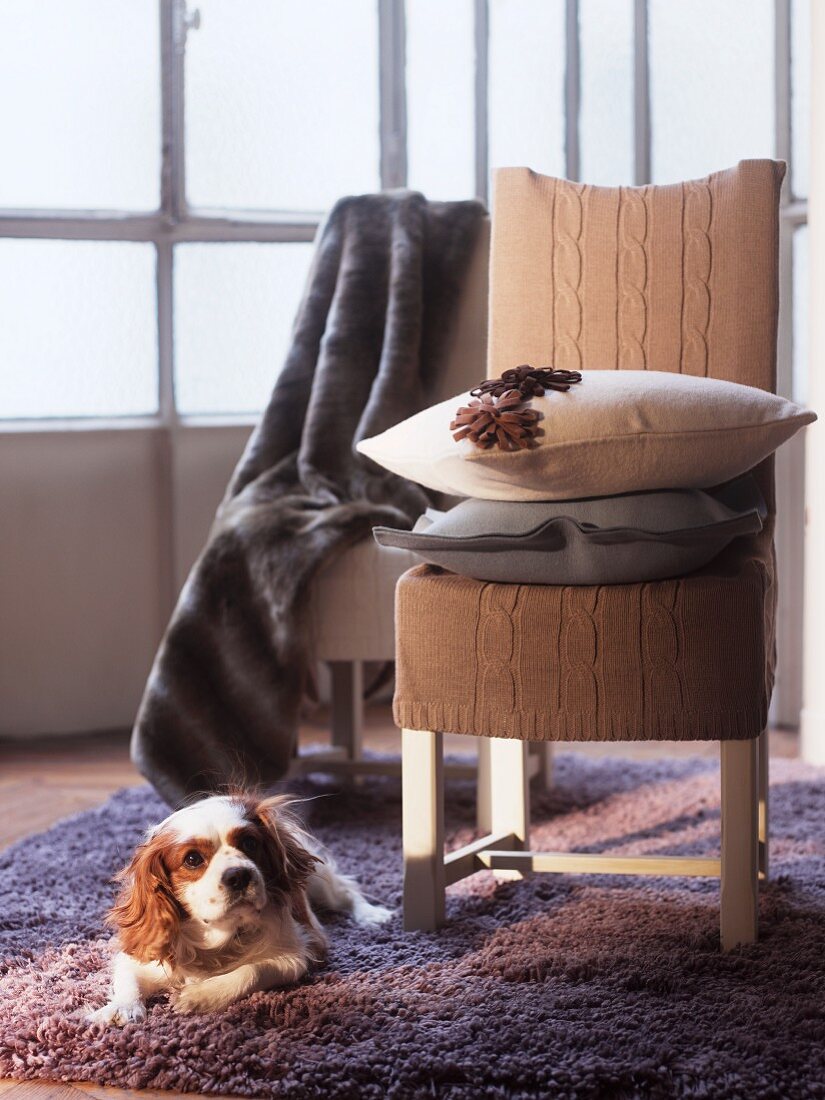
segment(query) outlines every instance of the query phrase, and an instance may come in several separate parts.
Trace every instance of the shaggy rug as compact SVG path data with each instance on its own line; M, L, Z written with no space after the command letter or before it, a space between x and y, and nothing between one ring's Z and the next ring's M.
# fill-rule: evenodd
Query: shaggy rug
M268 1097L648 1097L825 1098L825 772L778 760L773 775L773 878L761 894L761 943L722 957L718 949L718 885L710 881L543 875L502 884L482 872L448 891L448 925L435 934L404 934L399 919L369 931L336 917L329 922L333 949L326 969L296 987L257 995L209 1018L178 1018L160 998L144 1023L102 1032L85 1024L84 1009L104 1002L110 949L101 918L112 896L111 875L125 860L144 828L166 813L150 788L132 788L0 855L3 955L0 1012L0 1075ZM715 849L720 821L716 762L694 759L648 763L613 758L589 760L570 754L558 757L556 790L534 803L534 846L620 853L706 853ZM309 823L377 901L400 903L399 783L377 779L346 790L317 777L299 790L315 799L306 806ZM451 844L465 843L472 836L472 787L449 784L448 817Z

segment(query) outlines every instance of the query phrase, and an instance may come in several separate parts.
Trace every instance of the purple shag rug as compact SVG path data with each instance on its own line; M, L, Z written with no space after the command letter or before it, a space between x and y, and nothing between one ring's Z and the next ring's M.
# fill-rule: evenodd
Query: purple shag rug
M448 890L448 925L435 934L404 934L399 918L380 928L363 930L338 917L330 920L332 950L327 968L296 987L256 995L212 1017L179 1018L159 999L143 1023L103 1032L85 1025L83 1008L104 1003L110 947L101 919L112 896L111 875L126 859L145 827L165 815L165 807L147 786L121 791L100 808L79 815L0 854L2 964L0 971L0 1075L267 1097L396 1098L636 1097L825 1098L825 773L790 761L775 761L772 791L773 876L761 894L761 943L724 956L718 950L718 883L706 880L539 875L522 882L498 883L485 871ZM718 768L713 760L641 762L612 758L592 760L570 754L558 757L555 791L535 799L533 847L625 853L708 853L718 849ZM306 806L308 822L377 901L400 904L400 791L398 781L376 779L346 790L317 778L299 788L307 796L326 794ZM468 842L473 828L473 787L448 783L448 823L452 845Z

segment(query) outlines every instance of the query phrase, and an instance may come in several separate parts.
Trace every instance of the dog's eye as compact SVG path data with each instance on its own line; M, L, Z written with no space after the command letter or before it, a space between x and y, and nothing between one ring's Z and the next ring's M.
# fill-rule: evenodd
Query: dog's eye
M248 856L253 856L259 851L259 842L255 836L248 834L241 837L238 843L238 848Z
M195 868L201 865L204 861L202 855L196 850L187 851L183 861L186 866L191 868Z

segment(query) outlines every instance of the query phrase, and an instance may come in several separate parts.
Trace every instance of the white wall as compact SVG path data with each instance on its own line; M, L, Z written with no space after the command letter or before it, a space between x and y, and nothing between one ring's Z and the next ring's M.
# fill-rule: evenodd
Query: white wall
M201 546L228 479L249 434L249 427L178 427L171 448L168 433L156 428L105 429L0 433L0 734L22 735L130 727L150 666L176 593ZM172 482L166 477L171 455Z

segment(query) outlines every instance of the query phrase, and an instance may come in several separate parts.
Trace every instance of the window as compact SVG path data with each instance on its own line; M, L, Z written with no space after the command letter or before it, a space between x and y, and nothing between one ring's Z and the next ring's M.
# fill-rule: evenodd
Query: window
M804 269L808 143L791 139L808 128L808 0L331 0L200 0L197 11L180 0L40 0L6 0L0 9L0 134L5 157L0 180L0 414L3 418L148 417L164 425L179 416L253 415L263 407L284 356L310 262L311 242L324 211L342 194L409 184L436 198L487 197L490 165L517 163L602 184L637 184L697 176L746 156L780 155L792 163L784 201L782 390L805 394L804 298L790 299Z

